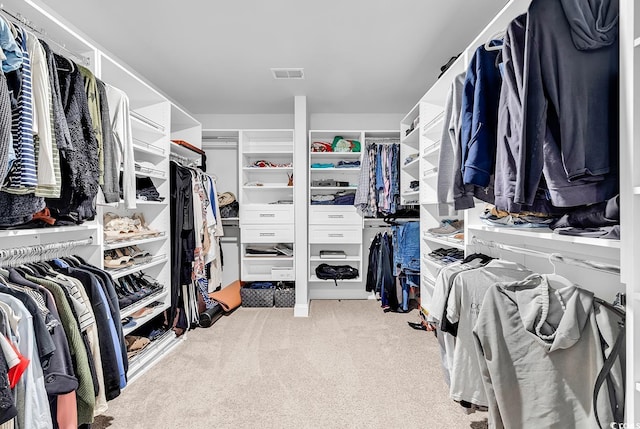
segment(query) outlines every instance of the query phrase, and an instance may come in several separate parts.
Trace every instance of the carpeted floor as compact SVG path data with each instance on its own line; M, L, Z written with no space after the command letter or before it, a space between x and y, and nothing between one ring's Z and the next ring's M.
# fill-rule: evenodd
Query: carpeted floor
M312 301L309 318L293 318L291 309L268 308L264 309L240 308L208 328L189 332L187 341L125 389L119 397L109 403L109 411L96 418L95 429L256 428L408 428L429 429L486 428L486 413L465 415L460 407L448 398L448 389L443 379L437 342L433 334L409 328L406 321L419 322L417 311L406 314L383 313L376 301Z

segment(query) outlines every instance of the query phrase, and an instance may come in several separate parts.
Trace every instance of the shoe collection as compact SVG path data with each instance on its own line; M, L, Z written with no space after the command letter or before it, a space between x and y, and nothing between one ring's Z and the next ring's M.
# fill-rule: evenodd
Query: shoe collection
M464 258L464 251L460 249L452 248L447 249L445 248L440 248L433 251L428 255L431 259L444 265L463 260Z
M446 219L441 221L441 225L438 227L428 229L428 232L434 235L441 235L445 236L452 235L462 232L464 229L464 220L456 220Z
M149 228L142 213L134 213L131 218L118 215L109 211L104 216L104 238L107 243L111 243L126 240L130 240L154 237L160 235L159 231Z
M141 250L138 246L134 245L115 249L108 250L104 252L104 267L108 269L117 269L129 267L135 264L140 264L149 262L151 259L151 255L149 251Z
M140 272L118 278L115 282L115 286L120 309L122 309L142 299L160 292L163 288L163 286L151 277Z

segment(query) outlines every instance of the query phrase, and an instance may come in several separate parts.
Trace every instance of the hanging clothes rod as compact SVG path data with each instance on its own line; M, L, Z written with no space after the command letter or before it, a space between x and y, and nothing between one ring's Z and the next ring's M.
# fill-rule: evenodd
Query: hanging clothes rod
M572 258L556 253L548 253L530 249L484 240L474 236L471 239L471 244L481 245L487 247L500 249L509 251L527 256L534 256L547 259L551 262L559 262L567 264L614 274L620 274L620 267L616 265L602 263L594 261Z
M14 266L26 263L35 262L52 259L58 257L69 255L76 248L93 244L93 237L85 239L71 240L60 242L18 247L4 249L0 249L0 266Z
M175 161L184 166L189 167L196 166L199 162L199 160L195 159L191 159L187 157L178 154L172 153L170 153L170 159Z
M5 17L16 24L25 27L35 33L40 38L45 39L45 41L56 46L58 49L63 51L78 60L83 65L88 67L91 63L90 58L69 50L65 45L51 38L47 33L45 29L41 28L39 29L34 26L31 21L19 13L13 13L5 8L4 4L0 3L0 9Z

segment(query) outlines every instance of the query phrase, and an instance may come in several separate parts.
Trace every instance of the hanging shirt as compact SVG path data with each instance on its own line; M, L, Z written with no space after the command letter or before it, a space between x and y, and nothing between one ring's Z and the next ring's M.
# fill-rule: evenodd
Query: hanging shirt
M9 173L7 184L3 191L16 194L33 193L37 184L37 177L35 151L33 136L33 110L32 81L30 61L26 43L26 34L23 30L17 29L16 43L22 51L21 88L18 98L18 106L12 113L12 129L13 146L16 154L16 158Z
M136 209L135 169L134 158L133 138L130 115L129 98L124 92L110 85L106 85L106 89L111 118L111 124L113 131L113 136L119 148L118 161L116 164L122 166L122 187L125 205L126 209Z

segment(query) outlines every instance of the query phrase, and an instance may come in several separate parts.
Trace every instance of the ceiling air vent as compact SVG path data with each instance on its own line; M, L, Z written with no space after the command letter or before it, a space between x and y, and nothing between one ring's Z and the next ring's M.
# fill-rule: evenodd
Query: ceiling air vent
M271 68L271 71L275 79L304 79L304 68Z

